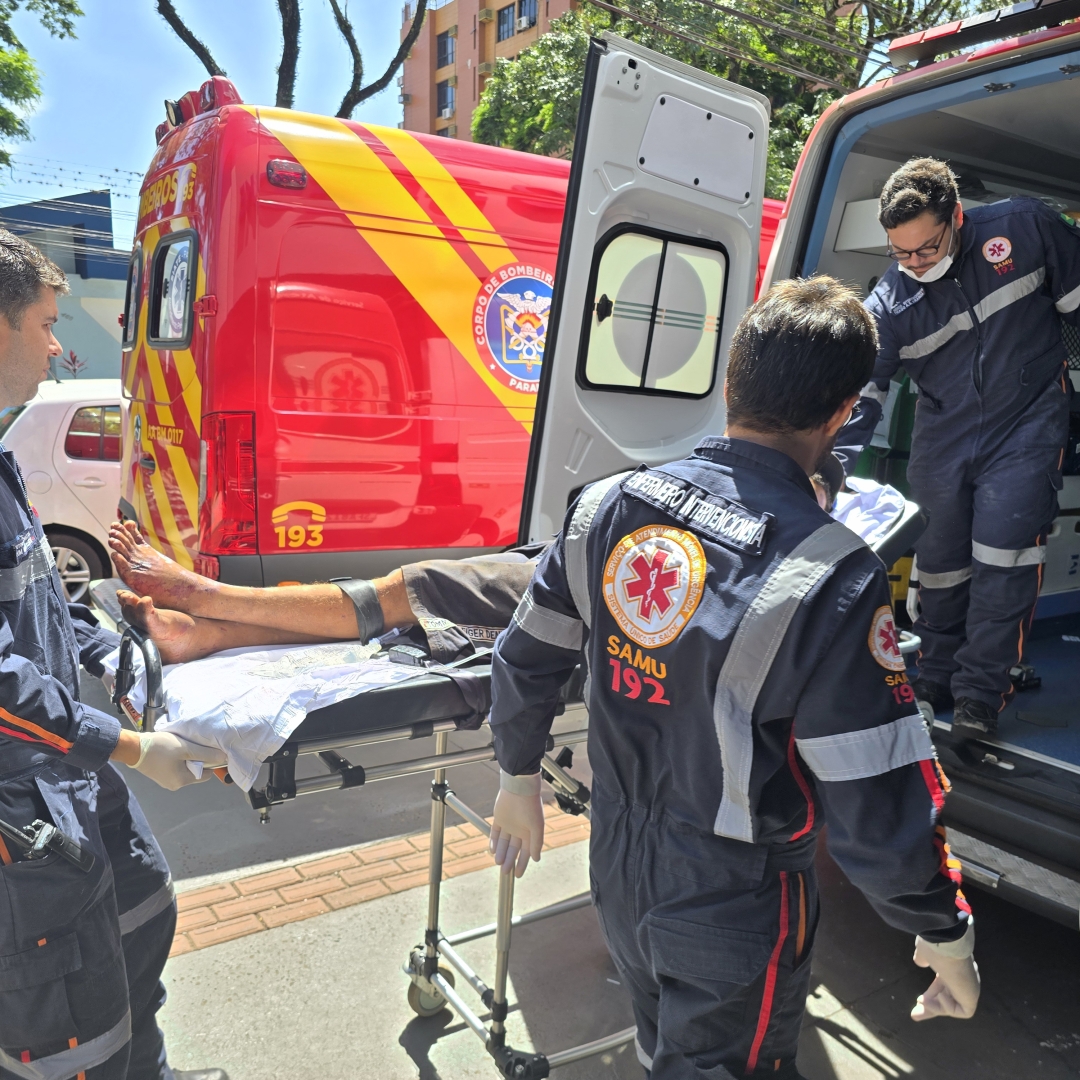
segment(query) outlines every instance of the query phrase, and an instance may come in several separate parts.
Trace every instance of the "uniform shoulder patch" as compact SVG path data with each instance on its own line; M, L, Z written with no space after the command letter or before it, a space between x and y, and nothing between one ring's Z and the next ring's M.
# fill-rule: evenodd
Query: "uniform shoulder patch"
M868 638L868 644L872 657L882 667L893 672L902 672L906 670L906 663L899 647L899 635L895 625L892 607L883 604L874 613Z
M622 482L622 492L663 511L695 533L745 554L762 555L767 528L774 515L754 511L710 492L676 476L642 466L634 474Z
M667 525L651 525L623 537L612 550L604 566L603 593L607 608L625 635L646 648L655 648L668 644L680 634L694 613L703 594L707 568L704 551L696 535Z
M1012 248L1011 242L1007 237L997 236L989 239L982 246L982 254L987 261L995 265L1009 258Z

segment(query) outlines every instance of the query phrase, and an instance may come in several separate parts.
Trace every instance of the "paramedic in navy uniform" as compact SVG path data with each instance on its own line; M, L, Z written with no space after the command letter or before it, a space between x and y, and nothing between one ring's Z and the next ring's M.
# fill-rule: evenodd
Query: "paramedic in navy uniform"
M173 789L193 779L185 760L206 753L167 734L122 731L117 720L80 703L78 665L100 676L100 659L115 647L118 637L98 627L85 607L68 607L51 551L12 454L0 449L0 819L20 829L39 819L53 824L95 858L89 873L54 854L30 862L15 841L0 839L0 1076L5 1080L64 1080L82 1075L87 1080L225 1080L219 1069L174 1073L167 1064L164 1042L154 1016L165 999L160 977L173 939L176 912L168 867L137 802L109 759L122 760ZM26 241L0 229L0 409L21 406L33 397L61 348L52 332L58 316L57 296L69 290L63 273Z
M886 569L862 540L819 508L809 478L829 452L873 367L877 340L873 320L852 291L829 277L779 283L747 313L734 334L727 373L728 430L680 461L599 481L583 490L496 647L491 722L502 779L491 830L496 862L520 874L541 849L543 826L539 768L561 688L583 649L589 668L589 755L593 770L591 888L608 945L634 1001L639 1058L654 1080L758 1076L792 1079L819 912L813 856L818 831L828 823L830 853L887 922L915 936L915 962L938 973L911 1015L971 1017L980 995L970 914L936 822L944 801L943 779L899 653Z
M1080 311L1080 232L1071 218L1056 213L1035 198L1015 198L962 210L955 178L945 163L927 158L911 160L891 176L881 192L879 216L895 261L865 302L878 325L880 350L855 419L838 439L838 451L849 472L880 419L891 376L903 366L919 391L907 476L913 499L929 512L929 527L916 545L921 615L914 628L923 641L915 694L935 712L955 707L953 732L969 737L996 734L998 713L1014 695L1009 670L1019 662L1039 591L1048 529L1056 517L1072 391L1060 321L1076 324Z

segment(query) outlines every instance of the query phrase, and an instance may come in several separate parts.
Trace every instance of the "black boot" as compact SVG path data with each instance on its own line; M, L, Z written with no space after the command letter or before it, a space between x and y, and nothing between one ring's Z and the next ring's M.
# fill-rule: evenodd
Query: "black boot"
M173 1070L173 1075L176 1080L229 1080L227 1073L223 1070L219 1068L209 1068L207 1069L185 1070Z
M946 712L953 707L954 699L948 686L927 679L917 678L913 685L916 702L921 705L925 703L929 706L932 713Z
M953 734L967 738L996 737L998 725L998 714L994 707L980 700L967 697L961 697L956 700L952 725Z

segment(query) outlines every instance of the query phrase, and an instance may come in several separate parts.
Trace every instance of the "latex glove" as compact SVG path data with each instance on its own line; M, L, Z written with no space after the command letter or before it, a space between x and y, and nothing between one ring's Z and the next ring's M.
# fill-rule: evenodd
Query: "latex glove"
M205 774L198 778L188 766L189 761L202 763L211 768L226 764L226 756L222 751L190 742L170 732L164 731L140 733L140 757L133 767L169 791L210 778Z
M544 819L541 795L541 778L539 773L514 776L500 770L500 790L495 803L489 848L504 874L514 870L516 877L522 877L530 858L539 862L544 838Z
M977 965L973 959L974 927L970 921L968 929L963 938L953 942L933 944L917 936L914 961L919 967L931 967L937 975L928 990L918 998L911 1015L914 1021L928 1020L938 1015L961 1019L971 1018L976 1010L980 994L980 979Z

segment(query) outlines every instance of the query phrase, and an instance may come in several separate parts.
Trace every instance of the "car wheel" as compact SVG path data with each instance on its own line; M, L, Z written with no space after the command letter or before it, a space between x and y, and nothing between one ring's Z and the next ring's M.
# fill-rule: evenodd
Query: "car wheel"
M90 581L106 576L100 557L91 544L80 538L62 533L49 533L49 540L52 551L69 603L85 602L88 597Z

